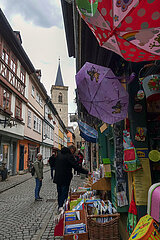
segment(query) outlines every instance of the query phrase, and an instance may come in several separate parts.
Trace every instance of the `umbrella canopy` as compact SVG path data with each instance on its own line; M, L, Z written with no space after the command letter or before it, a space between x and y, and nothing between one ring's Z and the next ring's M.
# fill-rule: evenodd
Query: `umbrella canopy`
M90 114L100 119L104 122L111 124L117 122L126 118L128 107L128 94L122 86L121 84L113 73L111 69L97 65L93 64L87 62L80 70L76 75L76 80L79 100L84 106L88 112Z
M88 25L91 30L97 39L99 43L99 45L110 50L115 52L125 59L133 62L148 61L160 59L160 4L159 0L102 0L98 1L98 7L93 5L95 1L85 0L90 3L91 10L94 6L94 10L92 15L84 15L85 4L78 4L80 2L85 2L82 0L77 0L77 6L81 16Z
M86 140L86 141L96 143L98 139L98 132L93 128L85 123L81 121L78 121L78 123L80 131L80 136Z

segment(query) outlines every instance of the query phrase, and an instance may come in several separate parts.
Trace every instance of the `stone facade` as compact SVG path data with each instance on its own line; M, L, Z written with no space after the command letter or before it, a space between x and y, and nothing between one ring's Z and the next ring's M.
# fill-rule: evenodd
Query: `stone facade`
M52 102L54 105L59 115L66 127L68 126L68 87L66 86L58 86L52 85L51 90L51 96Z

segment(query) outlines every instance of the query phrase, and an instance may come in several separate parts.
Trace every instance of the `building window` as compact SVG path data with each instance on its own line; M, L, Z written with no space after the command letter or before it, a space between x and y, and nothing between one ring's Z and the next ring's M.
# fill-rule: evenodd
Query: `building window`
M32 86L32 95L34 98L35 94L35 89L33 85Z
M9 50L4 48L2 52L2 58L7 65L9 64Z
M62 103L62 93L59 93L58 99L59 100L57 101Z
M0 91L1 95L0 93L0 99L1 107L5 110L9 110L10 112L11 108L11 93L7 90L5 88L1 87Z
M15 117L20 118L21 118L22 114L22 101L20 101L17 97L16 99L15 112Z
M31 127L31 112L32 111L28 110L28 120L27 125L30 129Z
M39 118L39 127L38 132L41 133L41 120Z
M26 73L23 67L21 66L20 78L23 83L25 83L25 75Z
M42 124L41 119L40 119L35 115L34 114L34 119L33 126L34 130L38 132L39 133L41 133L41 126Z
M36 96L36 100L39 104L39 93L37 91Z
M70 142L70 137L67 137L67 142Z
M13 54L12 53L11 58L10 67L14 73L16 73L17 67L17 60Z

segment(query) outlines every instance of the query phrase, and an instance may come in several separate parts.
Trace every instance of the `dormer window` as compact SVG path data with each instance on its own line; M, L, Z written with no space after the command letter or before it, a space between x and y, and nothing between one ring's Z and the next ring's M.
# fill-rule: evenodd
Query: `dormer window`
M62 102L62 93L59 93L58 100L58 102Z

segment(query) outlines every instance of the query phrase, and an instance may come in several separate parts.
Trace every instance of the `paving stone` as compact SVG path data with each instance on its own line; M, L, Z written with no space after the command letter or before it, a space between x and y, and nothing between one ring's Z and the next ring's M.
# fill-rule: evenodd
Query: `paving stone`
M42 240L53 239L55 223L54 225L54 217L57 211L57 197L56 186L50 179L50 173L49 168L45 168L43 183L41 191L41 197L43 197L43 202L35 202L34 199L35 179L28 173L23 175L10 177L7 182L0 182L0 240L31 240ZM79 177L75 177L71 185L75 188L77 186L82 186L83 179L81 181ZM54 201L47 201L47 199L54 199ZM4 191L10 187L12 187L11 189ZM49 223L45 226L47 221Z

